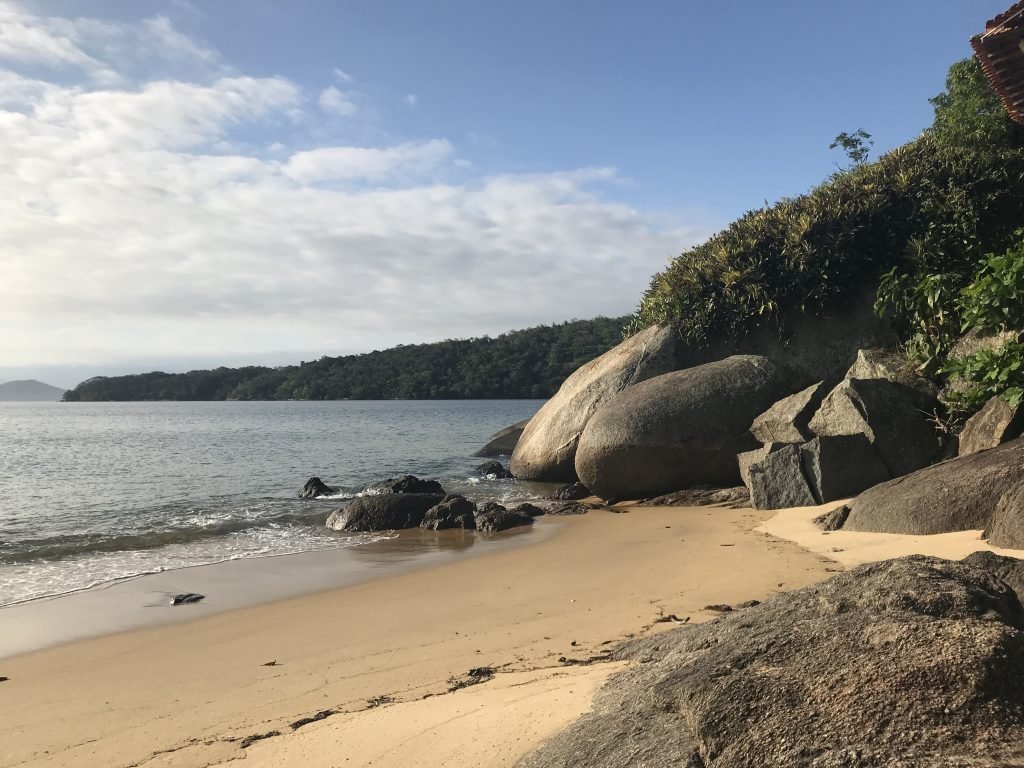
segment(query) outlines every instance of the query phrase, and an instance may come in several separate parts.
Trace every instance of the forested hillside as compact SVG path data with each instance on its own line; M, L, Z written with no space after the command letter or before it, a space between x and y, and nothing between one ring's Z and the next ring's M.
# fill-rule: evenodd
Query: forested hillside
M255 367L200 370L179 374L156 372L128 376L91 378L65 393L64 401L204 400L369 399L548 398L573 370L620 342L624 318L601 318L512 331L494 338L486 337L397 347L365 354L334 357L278 368Z

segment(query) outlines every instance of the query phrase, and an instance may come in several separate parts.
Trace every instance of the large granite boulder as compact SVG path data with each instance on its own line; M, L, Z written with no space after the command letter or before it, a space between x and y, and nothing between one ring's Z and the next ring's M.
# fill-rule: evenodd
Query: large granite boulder
M889 479L890 475L865 434L829 437L817 437L801 446L801 463L804 473L817 504L850 497Z
M1024 438L1019 438L993 449L941 463L875 486L856 497L845 508L846 513L842 528L846 530L922 535L988 528L999 500L1020 478L1024 464Z
M429 510L443 501L444 494L392 493L364 496L355 499L348 505L332 513L326 521L326 526L337 531L356 532L367 532L413 528L418 527Z
M750 428L752 435L764 444L775 443L802 443L814 437L808 426L811 419L827 393L823 380L777 402L766 411L755 418Z
M469 530L475 529L475 519L476 505L461 495L446 495L441 502L427 511L419 526L426 530L460 529Z
M789 376L766 357L743 355L659 376L631 387L606 402L589 421L581 437L576 455L576 473L588 488L602 498L630 499L645 498L698 485L735 486L740 479L735 455L758 445L747 429L755 417L791 389Z
M677 335L670 326L653 326L636 334L594 360L584 365L567 378L555 395L545 403L527 425L513 453L510 468L513 475L519 479L570 482L577 479L574 467L577 445L586 424L598 408L609 399L629 387L645 380L673 370L677 367Z
M983 569L941 559L916 556L870 564L702 625L688 625L624 645L612 657L635 662L611 678L596 696L591 710L519 763L520 768L766 768L998 768L1024 764L1024 627L1020 600L1007 583Z
M750 466L748 472L751 501L754 508L764 510L811 506L817 503L804 475L801 463L801 451L800 446L789 444L776 451L768 453L759 461Z
M1015 549L1024 549L1024 467L1020 467L1020 478L1012 485L1004 491L996 505L992 518L986 533L986 537L991 545L1004 548Z
M965 456L995 447L1024 433L1024 407L1012 407L1005 398L997 396L990 399L983 408L967 420L959 437L959 456Z
M935 430L921 406L920 394L900 384L883 379L846 379L830 392L809 423L810 431L819 436L866 435L893 478L927 466L936 458L940 448Z
M529 420L529 418L503 429L494 434L482 448L472 455L479 457L494 458L500 456L511 456Z
M299 498L310 499L326 495L330 495L337 493L338 489L328 486L318 477L314 476L309 478L299 492Z
M392 478L372 484L362 492L366 495L395 494L434 494L445 495L446 491L438 481L421 479L413 475L406 475L396 479Z
M749 489L750 485L750 467L762 461L768 454L780 450L789 443L783 443L769 442L761 447L753 450L742 452L737 455L737 461L740 478L744 486Z

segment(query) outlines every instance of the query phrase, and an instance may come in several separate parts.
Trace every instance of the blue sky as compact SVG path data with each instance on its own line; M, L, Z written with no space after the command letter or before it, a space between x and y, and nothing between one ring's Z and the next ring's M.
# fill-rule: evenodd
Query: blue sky
M908 141L931 121L930 104L951 63L970 54L968 38L1007 3L973 0L862 2L855 5L797 1L716 3L678 2L348 2L30 0L0 3L7 23L0 37L0 141L0 190L9 201L0 222L0 246L14 256L0 275L0 318L12 332L0 341L0 379L33 374L66 385L89 373L251 362L275 363L447 337L477 335L576 317L625 314L665 260L752 207L809 189L843 159L827 146L839 131L865 128L881 151Z

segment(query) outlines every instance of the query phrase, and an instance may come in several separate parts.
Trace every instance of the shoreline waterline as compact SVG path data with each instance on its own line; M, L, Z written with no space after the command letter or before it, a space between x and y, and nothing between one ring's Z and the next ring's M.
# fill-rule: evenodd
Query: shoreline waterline
M314 595L426 568L539 543L554 535L563 521L542 517L532 526L491 534L460 530L426 531L418 529L383 532L374 540L342 547L232 559L135 575L57 595L36 598L0 607L0 660L89 639L99 638L123 632L194 621L228 612ZM204 599L194 604L171 606L173 595L192 592L204 595Z

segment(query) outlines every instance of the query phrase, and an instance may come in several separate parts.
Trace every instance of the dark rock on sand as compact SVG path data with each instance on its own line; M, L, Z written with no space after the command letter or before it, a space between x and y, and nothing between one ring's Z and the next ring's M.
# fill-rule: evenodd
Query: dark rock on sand
M844 530L867 531L921 535L988 528L999 499L1021 478L1021 468L1024 463L1024 438L1019 438L993 449L944 462L878 485L864 492L850 502Z
M514 514L527 516L533 518L545 515L546 514L545 510L531 503L522 503L508 510Z
M577 515L586 514L593 509L607 509L604 505L600 504L578 501L555 505L547 508L546 515L557 516Z
M982 409L967 420L959 437L959 456L966 456L995 447L1024 433L1024 408L1011 406L1003 397L997 396L991 398Z
M991 522L986 532L986 537L991 545L1004 548L1017 549L1024 549L1024 466L1020 466L1019 471L1019 479L1003 493L996 505Z
M499 503L491 501L483 502L477 505L477 514L485 514L506 512L507 508Z
M750 428L751 434L762 443L803 443L813 437L808 425L828 391L823 380L777 402L766 411L755 418Z
M817 585L775 597L745 611L730 613L708 624L682 627L623 646L614 657L641 662L615 675L596 696L592 710L520 763L521 768L642 768L648 766L702 766L706 768L888 768L991 768L1024 764L1024 630L1020 600L1008 585L986 570L936 558L910 557L862 566Z
M461 495L448 495L438 504L427 511L423 519L419 524L421 528L432 530L453 529L451 528L470 530L475 529L475 519L476 505Z
M412 528L418 527L429 510L443 501L445 496L441 494L401 493L386 493L359 497L346 506L332 513L325 524L334 530L354 532L366 532Z
M888 471L865 435L846 435L829 437L817 437L801 446L801 462L805 477L818 504L850 497L889 479Z
M576 468L580 481L601 498L640 499L699 485L733 486L739 481L736 454L758 447L748 430L752 421L790 388L787 374L764 356L743 355L652 378L629 388L604 404L586 425L576 453Z
M476 469L481 476L496 479L508 479L514 477L500 462L491 460L478 465Z
M392 478L372 484L365 489L364 493L368 495L391 494L432 494L445 495L446 491L439 482L432 480L424 480L412 475L407 475L396 479Z
M589 489L584 485L577 481L557 489L548 499L562 501L571 501L583 499L593 495Z
M534 520L532 516L511 511L497 505L493 505L497 508L481 512L476 514L476 529L480 532L491 533L502 531L511 528L534 524Z
M503 429L491 436L487 444L475 453L474 456L485 457L511 456L529 420L529 418Z
M638 506L652 506L695 507L713 505L721 505L734 509L750 507L750 493L746 487L740 486L731 488L696 488L679 491L645 500Z
M918 393L899 384L882 379L846 379L830 392L810 422L810 428L817 436L837 436L863 434L867 436L892 477L898 477L926 466L935 459L939 451L939 443L934 429L921 407Z
M849 513L849 505L844 505L838 507L815 518L813 522L820 528L825 531L833 531L841 529L845 523Z
M299 493L299 498L316 498L323 495L330 495L336 493L338 489L328 486L322 482L320 478L315 476L308 479Z
M197 603L205 599L205 595L194 593L181 593L173 596L170 601L170 605L174 606L192 604Z
M749 467L749 485L752 504L757 509L764 510L794 507L814 506L816 502L804 475L801 463L801 448L795 445L787 445L779 450L769 453L760 461Z
M538 480L570 482L576 479L575 458L578 443L585 426L594 413L609 399L629 387L652 377L674 370L677 366L677 333L668 325L651 327L638 333L577 370L567 378L556 394L543 405L526 427L513 453L510 468L513 475L522 480Z

